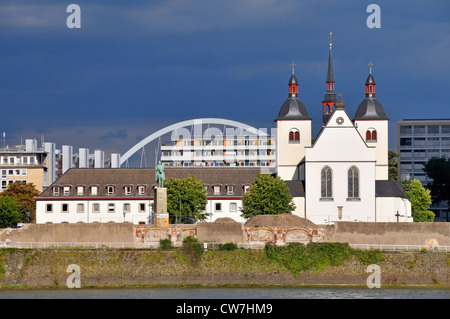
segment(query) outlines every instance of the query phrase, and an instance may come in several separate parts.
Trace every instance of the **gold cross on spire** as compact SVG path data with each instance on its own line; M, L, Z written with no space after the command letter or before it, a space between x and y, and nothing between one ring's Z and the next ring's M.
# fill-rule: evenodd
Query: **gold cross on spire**
M292 74L294 74L294 69L296 65L293 61L290 65L292 69Z
M368 66L369 64L369 73L371 74L372 73L372 69L373 63L371 62L369 62Z

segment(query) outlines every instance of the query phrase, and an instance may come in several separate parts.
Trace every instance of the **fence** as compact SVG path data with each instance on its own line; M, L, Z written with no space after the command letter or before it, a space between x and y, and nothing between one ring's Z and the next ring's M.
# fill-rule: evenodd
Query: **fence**
M155 249L159 248L159 242L149 242L145 243L139 242L10 242L8 243L0 243L0 249L5 248L30 249L68 248L99 249ZM384 251L419 251L450 252L450 246L426 245L399 245L377 244L349 244L351 248L360 249L376 249ZM238 248L249 249L263 249L265 245L265 242L251 242L249 243L236 243ZM216 249L221 243L204 243L204 249Z

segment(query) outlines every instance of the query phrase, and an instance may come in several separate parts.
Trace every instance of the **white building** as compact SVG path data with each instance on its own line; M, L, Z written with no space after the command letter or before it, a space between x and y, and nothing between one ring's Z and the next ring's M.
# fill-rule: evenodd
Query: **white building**
M74 169L68 171L45 191L36 198L36 223L40 223L115 222L131 222L135 224L148 224L152 222L151 215L154 196L154 187L156 186L154 169L121 168L85 169ZM207 203L205 212L210 214L207 222L226 217L239 221L244 221L241 216L242 197L260 172L258 168L167 168L165 171L166 179L173 178L181 179L193 174L207 185Z

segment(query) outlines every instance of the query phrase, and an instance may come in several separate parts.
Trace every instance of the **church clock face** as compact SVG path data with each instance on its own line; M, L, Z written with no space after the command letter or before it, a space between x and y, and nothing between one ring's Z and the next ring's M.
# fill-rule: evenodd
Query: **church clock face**
M342 117L338 117L336 120L336 123L340 125L343 124L344 120Z

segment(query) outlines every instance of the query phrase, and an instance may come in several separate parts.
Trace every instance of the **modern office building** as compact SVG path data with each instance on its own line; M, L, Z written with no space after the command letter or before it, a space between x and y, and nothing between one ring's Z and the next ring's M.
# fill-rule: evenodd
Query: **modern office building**
M399 155L399 168L400 180L419 179L425 187L430 181L423 170L423 166L431 157L445 157L450 158L450 119L405 119L397 123L397 146ZM446 203L432 203L431 209L436 215L435 221L441 220L446 221L449 219L448 212L448 207Z
M36 187L38 191L43 192L44 186L48 186L49 176L49 172L48 167L49 163L48 152L37 147L37 141L30 139L25 140L25 145L19 145L11 147L7 146L0 148L0 192L4 190L12 183L18 181L23 181L29 183L33 183Z
M161 161L163 165L168 166L197 167L220 167L224 166L237 167L266 167L268 168L276 166L276 137L269 134L265 136L250 135L250 134L241 135L239 130L232 130L232 134L227 134L216 128L216 134L209 134L207 129L202 136L187 136L172 134L177 138L172 138L171 145L161 145Z

